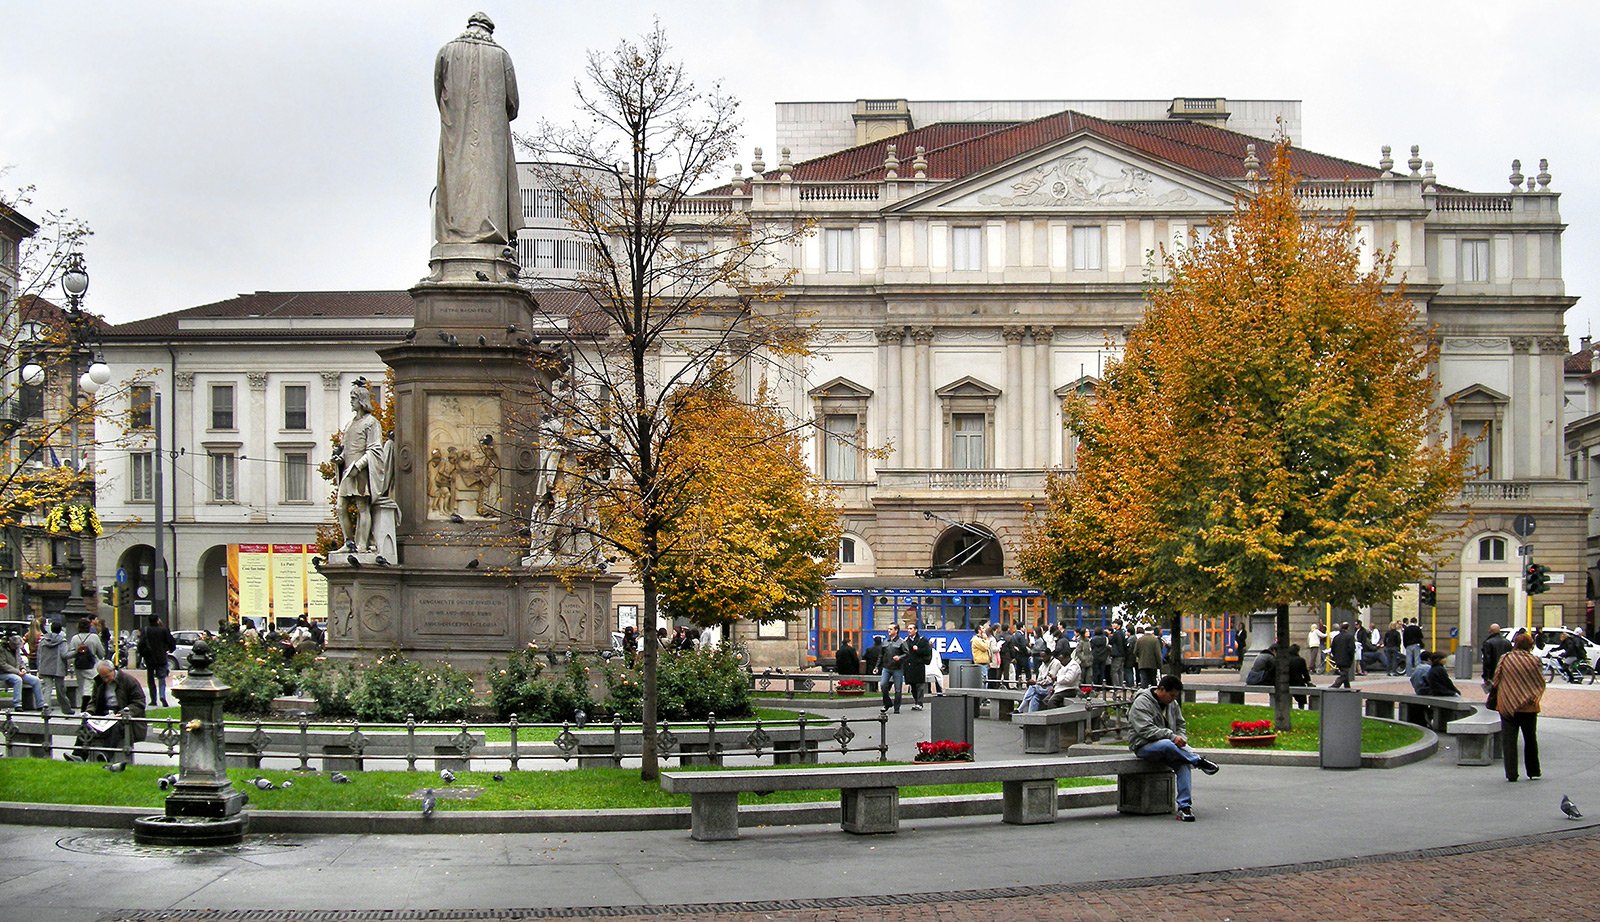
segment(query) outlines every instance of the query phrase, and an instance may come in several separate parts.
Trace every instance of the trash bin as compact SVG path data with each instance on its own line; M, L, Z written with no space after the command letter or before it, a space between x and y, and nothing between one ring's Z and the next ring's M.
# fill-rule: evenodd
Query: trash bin
M953 664L951 674L951 686L955 688L968 688L981 689L985 687L987 676L987 667L981 664L959 661Z
M1361 764L1362 695L1358 691L1347 689L1324 689L1321 698L1319 750L1321 769L1357 769Z
M1460 679L1470 679L1473 675L1473 657L1474 651L1470 645L1461 644L1454 653L1455 661L1454 677Z
M947 740L974 744L974 722L976 715L978 699L963 695L937 696L930 699L930 741Z

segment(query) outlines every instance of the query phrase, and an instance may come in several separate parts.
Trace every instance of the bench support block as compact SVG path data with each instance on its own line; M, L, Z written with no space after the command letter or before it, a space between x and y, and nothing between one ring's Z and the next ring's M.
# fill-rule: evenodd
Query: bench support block
M1176 803L1176 787L1174 774L1168 770L1150 772L1118 774L1118 812L1140 815L1153 815L1174 812Z
M718 792L714 793L697 793L691 795L691 838L700 841L725 841L738 839L738 794L734 792Z
M1054 779L1003 782L1003 823L1021 825L1053 823L1057 819L1058 809L1057 785Z
M841 827L844 831L856 834L878 834L897 833L899 824L899 789L894 787L884 788L849 788L841 791Z

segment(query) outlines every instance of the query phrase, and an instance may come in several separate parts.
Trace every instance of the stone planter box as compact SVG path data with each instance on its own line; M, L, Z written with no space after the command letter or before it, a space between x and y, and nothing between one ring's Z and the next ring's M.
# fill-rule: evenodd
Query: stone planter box
M1272 746L1275 742L1277 733L1246 736L1229 736L1228 741L1230 746L1238 748L1263 748Z

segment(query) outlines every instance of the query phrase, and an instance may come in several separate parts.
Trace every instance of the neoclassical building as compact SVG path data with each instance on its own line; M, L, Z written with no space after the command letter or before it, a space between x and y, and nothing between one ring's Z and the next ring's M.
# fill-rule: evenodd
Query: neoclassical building
M814 222L816 232L773 258L798 272L785 300L819 323L817 351L805 364L768 373L793 414L816 421L811 463L841 491L846 529L834 591L809 624L769 628L753 640L762 661L787 665L830 654L837 641L910 616L958 636L978 622L1049 618L1093 624L1106 614L1071 600L1050 600L1016 578L1016 557L1049 472L1074 468L1074 444L1062 424L1062 398L1094 387L1142 314L1156 254L1207 234L1267 160L1275 124L1299 134L1298 102L1181 98L1168 101L921 102L895 99L779 104L779 156L769 163L761 151L724 186L696 197L695 215L747 214L752 221ZM1395 155L1377 144L1378 162L1362 164L1298 148L1292 153L1307 209L1356 213L1364 265L1376 249L1392 247L1408 293L1441 343L1438 371L1448 439L1476 438L1475 476L1441 527L1454 533L1433 570L1416 576L1439 587L1436 622L1410 587L1363 619L1419 614L1442 648L1500 623L1583 623L1587 490L1563 455L1564 311L1575 302L1562 285L1559 199L1547 168L1514 166L1503 191L1473 192L1451 184L1414 147ZM169 545L178 623L213 623L228 588L219 556L239 541L300 541L327 516L321 481L301 500L296 471L317 466L346 414L340 396L356 374L382 380L376 350L411 325L405 292L259 293L114 328L105 334L106 359L120 368L144 368L177 408L170 444L186 449L173 484L178 497ZM525 279L558 282L583 268L584 252L562 220L560 200L523 168L526 230L518 241ZM102 544L99 582L149 548L141 464L136 453L102 461L101 515L124 526ZM1551 591L1530 600L1521 587L1522 545L1557 576ZM1194 624L1190 649L1219 656L1225 623ZM232 421L217 416L218 389L231 396ZM1513 531L1519 514L1537 521L1530 539ZM625 584L616 602L634 603Z

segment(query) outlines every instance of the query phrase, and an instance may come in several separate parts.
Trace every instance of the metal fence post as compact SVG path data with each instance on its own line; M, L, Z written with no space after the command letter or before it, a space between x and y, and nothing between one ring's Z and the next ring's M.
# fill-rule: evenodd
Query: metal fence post
M298 719L300 771L310 771L309 764L308 718L302 714Z
M512 771L518 770L519 754L519 727L517 715L513 712L509 718L510 742L510 766Z
M415 744L416 721L413 714L408 714L406 722L407 736L406 763L408 771L415 771L417 758Z
M624 754L622 736L623 720L618 716L614 716L613 723L613 765L618 768L622 767Z

